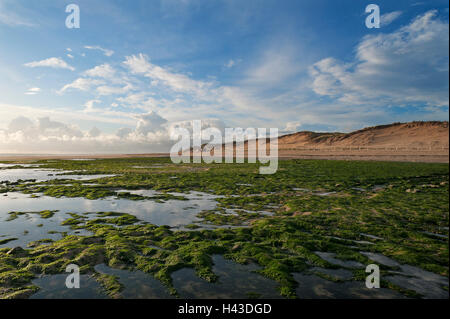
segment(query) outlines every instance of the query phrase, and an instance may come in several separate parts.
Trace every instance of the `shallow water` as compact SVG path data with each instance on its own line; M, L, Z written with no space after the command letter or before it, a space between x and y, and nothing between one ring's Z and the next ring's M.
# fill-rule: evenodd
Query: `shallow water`
M223 299L242 298L247 298L256 294L259 298L278 299L282 298L276 289L278 285L276 282L266 278L253 272L261 268L253 264L247 265L242 265L226 259L223 256L217 255L212 256L214 264L213 272L220 277L217 283L210 283L196 276L195 270L187 268L180 269L172 274L173 284L179 293L181 298L192 299L214 299L219 298Z
M96 280L89 275L80 275L80 288L73 288L71 289L67 288L65 282L69 274L50 275L46 275L32 281L32 283L41 289L30 297L30 299L105 299L109 297L102 291L102 288Z
M332 276L338 279L344 280L348 280L352 278L353 277L353 273L349 270L343 269L329 269L318 267L314 267L310 269L311 272L324 274L327 275Z
M282 298L276 290L277 283L253 272L260 268L255 265L241 265L217 255L213 255L213 272L220 277L217 283L210 283L196 276L195 271L189 268L180 269L172 274L173 284L181 298L194 299L215 299L220 298L224 299L256 297L274 299ZM96 265L95 270L101 273L117 276L120 283L124 285L124 290L119 294L124 298L141 299L174 298L163 284L150 275L139 271L122 270L110 268L104 264ZM81 275L80 289L68 289L65 284L68 273L58 275L45 275L32 282L41 288L38 292L31 297L35 299L44 298L60 298L64 299L77 298L106 298L105 293L101 290L101 286L90 275Z
M330 196L335 194L338 192L334 192L334 191L332 192L328 192L316 193L313 195L322 196Z
M394 260L383 255L369 252L360 252L376 262L387 266L400 268L396 275L386 276L383 278L403 288L414 290L424 296L424 298L438 299L449 298L449 292L443 289L442 287L449 287L449 281L447 277L441 276L407 264L400 264Z
M28 168L33 167L38 167L43 164L10 164L0 163L0 169L4 168L8 168L12 167L17 166Z
M39 214L32 213L25 215L20 215L15 219L10 221L6 221L11 215L0 212L0 235L3 236L2 239L11 238L18 238L0 246L0 248L7 247L13 247L20 246L24 248L31 242L43 239L47 239L58 240L62 238L61 232L66 232L69 234L86 235L90 235L91 233L85 230L71 230L69 226L62 226L61 222L70 217L69 215L56 212L53 217L46 219L41 218ZM1 201L0 199L0 210L2 210ZM55 233L48 234L50 231Z
M292 188L292 190L297 191L308 192L312 190L305 188L304 188Z
M219 227L210 225L200 225L201 219L196 216L200 211L215 209L217 205L216 198L223 197L194 191L188 194L180 193L170 193L173 195L185 197L189 200L168 200L164 202L158 202L151 200L142 200L136 201L111 197L94 200L89 200L81 197L75 198L58 198L46 196L33 197L25 194L12 192L0 195L0 233L1 239L12 238L16 239L0 246L0 247L26 246L30 242L42 239L47 239L57 240L61 238L61 232L66 232L70 234L91 235L88 231L82 230L72 231L69 226L62 226L61 222L71 217L68 213L75 213L82 214L86 212L116 212L127 213L135 216L142 221L158 225L167 225L181 230L185 230L184 226L197 222L200 227L210 229ZM8 169L0 170L0 181L7 181L11 182L34 179L38 181L46 181L56 179L81 180L88 180L112 176L114 175L57 175L68 172L59 170L29 169ZM133 194L152 197L162 193L152 190L122 190ZM45 210L57 211L52 218L44 219L37 214L30 213ZM19 212L30 212L29 214L19 216L15 220L7 221L12 211ZM96 214L83 215L88 219L96 218ZM1 164L5 167L10 167L16 164ZM58 233L49 234L49 230Z
M50 169L42 169L20 168L18 169L10 169L0 170L0 182L16 182L20 180L35 180L38 182L43 182L43 181L68 179L73 180L89 180L101 178L106 177L112 177L116 175L60 175L62 174L71 173L70 171L66 171Z
M404 299L404 296L392 290L383 288L374 289L370 289L365 286L365 282L361 281L348 281L336 283L316 276L307 274L297 273L293 274L294 278L298 283L299 285L295 291L300 299Z
M365 266L364 265L356 261L348 260L343 260L335 258L336 254L335 253L323 252L316 251L315 254L319 255L318 256L332 264L338 265L343 267L354 268L362 268Z
M124 290L119 294L126 299L157 299L162 298L166 299L175 297L170 295L166 287L161 282L154 278L152 276L141 271L132 271L116 269L109 267L104 264L95 266L96 271L104 274L113 275L118 277L118 281L124 286Z
M135 201L127 199L119 199L112 197L94 200L90 200L83 198L58 198L43 196L36 198L20 193L8 193L4 196L0 195L0 234L8 238L15 237L19 239L0 246L1 247L24 246L29 242L44 238L58 239L62 237L58 234L49 235L48 231L70 231L69 226L60 226L61 222L71 217L68 213L103 212L118 212L131 214L143 221L158 225L166 225L178 228L202 220L196 216L201 210L210 210L216 208L217 203L212 195L194 192L190 194L182 194L190 200L171 200L161 203L150 200L143 200ZM9 212L37 212L45 210L57 210L53 217L46 219L41 218L38 214L23 215L12 221L5 221L10 217ZM154 191L133 191L144 195L156 195ZM96 218L96 214L83 215L89 219ZM29 231L28 235L24 235L25 230ZM41 228L36 226L42 224Z
M384 238L380 237L373 235L364 233L360 233L360 235L373 239L380 240L384 240L382 239Z
M160 168L170 165L168 164L152 164L154 165L142 166L131 166L132 168L141 169L156 168Z
M203 210L211 210L217 207L216 199L226 197L197 192L185 193L171 193L172 195L183 196L189 200L170 200L160 203L150 200L142 200L136 201L111 197L94 200L82 198L57 198L45 196L34 198L21 193L0 194L0 239L19 238L0 246L5 247L25 246L30 242L46 238L57 240L61 238L61 231L71 234L90 235L87 230L70 230L70 226L62 226L61 222L71 217L68 213L77 213L90 219L99 217L95 214L82 214L86 212L99 212L112 211L131 214L143 221L158 225L167 225L180 230L189 230L183 227L194 222L203 229L231 227L227 225L222 226L202 225L196 215ZM220 277L218 283L209 283L198 277L193 269L184 268L172 273L173 283L182 298L246 298L250 296L265 298L281 298L277 289L277 283L252 271L259 269L257 265L240 265L215 254L213 271ZM297 291L299 298L402 298L402 294L386 289L368 289L363 282L347 281L343 283L335 283L311 274L293 274L299 285ZM401 287L414 290L428 298L449 298L448 292L441 288L448 285L448 279L409 265L401 265L383 255L361 252L378 263L393 267L397 267L401 270L383 278ZM118 276L120 281L126 287L122 293L124 298L170 298L166 288L158 281L149 275L139 271L116 270L104 265L97 265L97 271ZM82 289L66 289L65 284L66 275L44 276L37 279L33 283L43 288L31 298L102 298L106 297L94 279L88 276L82 276ZM57 175L68 171L49 170L31 167L36 164L19 164L30 168L7 169L18 164L0 164L0 181L34 180L43 181L58 179L88 180L115 175ZM359 262L336 259L334 253L316 252L322 259L343 267L360 269L366 267ZM344 269L328 269L316 267L309 270L345 280L352 279L352 272ZM152 197L162 193L152 190L122 190L131 194ZM53 217L46 219L32 213L46 210L57 210ZM11 221L6 221L11 211L30 212ZM383 240L383 238L368 234L360 233L370 239ZM314 193L319 196L330 196L336 192ZM428 233L428 235L449 238L444 235ZM235 214L234 209L226 209L227 213ZM374 244L367 241L354 241L359 243ZM272 215L272 212L259 212L265 215ZM261 194L253 194L247 196L261 196ZM49 231L57 232L49 235Z
M423 233L428 235L430 236L439 237L437 238L447 239L449 238L448 235L439 234L426 231L423 232Z

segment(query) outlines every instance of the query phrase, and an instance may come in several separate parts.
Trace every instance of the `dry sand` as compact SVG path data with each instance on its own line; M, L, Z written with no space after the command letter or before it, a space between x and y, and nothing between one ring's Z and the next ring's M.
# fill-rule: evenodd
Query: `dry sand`
M434 122L421 122L397 123L367 128L349 133L330 133L300 132L283 136L278 139L279 159L321 159L354 160L396 161L415 162L430 162L449 163L449 129L448 122ZM118 158L161 157L169 157L169 153L156 153L152 154L112 154L42 155L0 155L0 161L29 161L45 159L95 159ZM248 151L248 142L244 142L245 155Z

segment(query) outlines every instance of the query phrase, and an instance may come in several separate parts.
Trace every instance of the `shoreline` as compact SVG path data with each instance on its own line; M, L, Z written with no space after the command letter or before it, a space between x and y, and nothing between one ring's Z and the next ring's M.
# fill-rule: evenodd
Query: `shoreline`
M349 152L345 154L339 153L330 154L330 152L309 152L294 154L283 154L283 152L278 156L279 160L302 159L340 160L359 161L385 161L408 162L439 163L449 163L449 154L410 154L392 154L387 153L383 154L369 154L365 152ZM0 154L0 161L27 161L50 160L80 160L85 159L89 160L96 159L110 159L143 158L166 158L170 157L170 153L149 153L147 154L66 154L51 154L45 155L39 154L35 155L31 154L14 154L10 155L4 154Z

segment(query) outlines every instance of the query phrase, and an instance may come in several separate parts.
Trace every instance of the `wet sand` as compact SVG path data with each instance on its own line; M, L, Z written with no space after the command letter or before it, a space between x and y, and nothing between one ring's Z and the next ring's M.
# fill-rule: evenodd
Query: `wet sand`
M287 152L280 150L279 157L280 160L295 159L312 159L335 160L381 161L413 162L436 163L449 163L449 155L448 151L438 152L386 152L350 151L344 152L340 151L336 152L319 150L315 151L307 150L309 151ZM146 154L79 154L73 155L67 154L57 155L59 154L39 155L28 154L20 155L15 155L0 154L0 161L26 161L49 160L65 160L98 159L129 158L165 158L170 157L170 153L150 153Z
M71 154L36 154L38 155L30 154L15 154L11 155L5 154L0 154L0 161L26 161L49 160L71 160L94 159L106 159L129 158L145 158L170 157L169 153L150 153L148 154Z

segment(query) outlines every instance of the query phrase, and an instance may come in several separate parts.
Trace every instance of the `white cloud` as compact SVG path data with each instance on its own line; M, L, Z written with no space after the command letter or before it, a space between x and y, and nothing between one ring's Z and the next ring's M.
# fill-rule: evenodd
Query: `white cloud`
M168 152L175 142L170 139L171 130L175 127L184 127L192 131L192 121L175 122L169 122L154 111L148 113L135 116L136 124L135 128L123 127L114 134L107 134L95 127L84 132L75 126L52 120L48 117L43 117L35 121L23 116L12 120L8 127L0 132L0 153L9 152L21 153L26 152L72 153L131 153L154 152ZM223 130L224 123L215 119L203 119L201 128L212 127L218 127Z
M275 45L271 43L260 50L261 55L246 63L244 72L235 86L222 85L209 75L201 80L186 72L181 72L170 67L156 64L142 53L126 57L122 65L127 68L113 67L107 63L101 64L80 73L80 77L60 89L59 94L71 89L85 91L90 95L83 111L77 111L81 121L112 123L123 121L129 126L112 135L102 133L93 135L86 131L81 139L89 139L90 142L78 140L77 148L84 149L92 142L121 143L123 148L109 144L112 150L137 149L157 151L149 144L166 145L168 133L175 122L200 118L218 117L234 126L249 127L279 127L281 131L296 131L303 125L303 129L311 129L311 125L320 125L320 129L345 130L369 124L417 118L420 112L396 117L394 111L389 111L389 106L415 103L441 105L448 103L448 80L442 77L448 74L448 25L437 19L432 12L413 20L410 24L391 33L378 33L364 37L356 47L354 60L342 62L332 57L321 60L311 66L309 77L304 66L312 64L305 60L301 50L291 45ZM430 119L441 119L443 113L441 108L425 114ZM149 111L158 112L145 115L136 115L136 113ZM69 122L67 114L56 119ZM238 60L230 60L228 65L235 67ZM104 125L112 131L120 127ZM128 122L131 118L136 124L135 128ZM0 123L8 122L0 117ZM105 101L104 105L100 104L100 99Z
M58 92L60 95L69 89L75 89L83 91L88 91L94 88L96 93L100 96L113 95L120 95L125 94L131 90L133 90L133 85L127 81L128 77L124 74L120 74L120 76L116 76L116 70L106 63L94 67L83 72L81 77L78 78L71 83L64 85ZM122 84L124 86L117 86Z
M100 86L96 88L97 93L101 96L113 95L117 95L124 94L129 91L133 88L131 84L128 84L122 87L108 86Z
M355 61L348 63L342 63L333 58L326 58L313 65L310 69L310 73L313 79L312 88L316 94L331 97L341 102L356 104L366 104L385 106L392 104L402 105L406 103L420 103L428 105L448 106L448 69L449 27L447 23L436 18L436 11L430 11L412 20L410 24L392 33L367 36L357 45Z
M169 136L175 135L174 130L178 128L183 128L188 130L191 136L191 137L204 139L206 136L201 136L201 132L197 132L198 134L193 130L193 121L189 120L185 121L181 121L169 123L167 126ZM201 130L204 130L208 128L215 128L221 131L223 137L225 134L225 129L226 125L222 120L213 118L204 118L202 119L196 119L201 121Z
M86 102L84 106L85 106L84 112L91 112L95 111L94 106L96 104L101 103L101 101L96 99L92 100L90 100Z
M123 63L127 66L128 66L132 73L140 74L144 74L150 71L152 66L149 62L147 56L141 53L139 54L126 57L126 59Z
M137 117L138 120L135 132L140 135L147 136L149 132L150 133L155 133L166 129L162 126L167 123L167 120L163 118L158 114L155 112L149 112L149 113L141 115Z
M147 97L147 92L140 92L136 93L130 94L124 97L120 97L116 100L122 104L133 106L137 106L144 102Z
M67 54L65 55L71 59L75 58L74 57L74 56L70 54Z
M11 133L15 133L19 131L24 131L33 126L33 125L32 121L25 117L21 116L12 120L8 126L8 131Z
M203 81L200 81L192 79L186 75L179 73L172 72L166 68L150 63L148 57L142 54L137 55L128 56L123 63L129 68L132 73L136 74L140 74L151 79L153 81L157 81L163 84L168 88L174 91L179 92L194 94L198 97L204 97L208 95L208 91L212 88L212 83Z
M59 138L67 136L72 137L79 137L83 136L82 132L75 126L65 124L61 122L51 120L49 117L44 117L38 119L37 129L40 134L46 137L52 137Z
M290 122L286 123L286 126L283 131L287 133L291 133L296 132L298 131L302 124L299 122Z
M38 94L41 90L41 89L37 87L32 87L34 88L30 88L24 93L27 95L34 95Z
M108 57L112 56L114 53L114 51L113 50L105 49L99 46L84 46L85 49L95 50L99 50L99 51L103 52L104 55Z
M121 139L124 139L128 137L132 132L133 131L129 128L119 128L121 129L117 130L116 135L118 137Z
M20 15L7 8L6 7L2 1L0 1L0 24L3 24L12 27L34 27L37 25Z
M297 62L298 56L298 52L292 45L286 44L280 44L280 46L275 48L271 48L263 53L257 64L252 67L248 70L246 75L247 77L245 81L249 84L255 84L259 86L267 85L271 86L282 83L299 74L303 69L300 63Z
M71 83L70 83L62 87L58 92L60 95L64 92L69 89L77 89L83 91L87 91L91 89L93 87L105 83L101 80L97 80L88 78L78 78Z
M230 59L225 65L226 68L230 68L234 66L236 63L234 60Z
M69 65L63 60L60 58L59 58L54 57L39 61L35 61L28 63L24 64L24 66L35 68L33 67L47 67L56 68L67 69L73 71L75 70L75 68Z
M400 11L394 11L392 12L391 12L381 15L380 19L380 23L382 27L391 24L391 23L402 15L402 12Z
M46 108L39 108L23 105L4 104L0 102L0 130L5 127L8 127L8 123L17 117L17 113L29 118L50 117L58 121L66 123L85 123L90 123L94 122L100 125L127 126L134 125L136 121L134 117L135 113L130 112L112 111L105 109L96 109L97 112L93 113L74 110L70 107Z
M104 64L97 66L84 72L84 75L92 77L112 78L114 76L115 72L115 70L108 64Z
M51 120L49 117L38 118L37 122L32 122L29 118L21 116L16 118L9 123L8 129L3 131L7 136L8 139L14 139L19 136L22 141L33 141L46 140L50 138L63 139L70 137L70 138L77 137L82 137L83 133L76 127L71 125L67 125L61 122Z
M96 127L94 127L88 132L87 136L95 138L99 137L101 135L101 131Z

